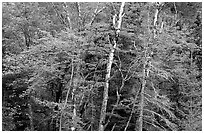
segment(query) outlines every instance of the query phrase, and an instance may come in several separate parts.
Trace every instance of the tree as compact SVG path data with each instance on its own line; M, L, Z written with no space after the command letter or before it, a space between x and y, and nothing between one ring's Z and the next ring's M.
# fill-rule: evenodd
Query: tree
M2 104L3 112L3 130L58 131L141 131L177 131L188 130L197 131L202 130L202 96L201 92L202 80L202 17L201 4L192 2L118 2L108 3L94 2L91 3L85 2L26 3L22 2L14 3L8 2L2 4L2 84L3 100Z
M106 84L105 82L103 97L104 97L103 100L101 111L100 121L99 126L99 131L103 131L104 130L104 126L102 125L104 125L106 110L107 103L108 97L109 82L111 71L112 64L113 62L114 52L117 46L117 36L119 35L121 27L122 22L123 12L124 9L123 9L125 5L125 2L122 2L120 9L120 12L118 17L119 17L118 21L116 21L117 14L116 16L116 13L113 17L113 26L114 26L116 31L115 32L115 38L113 38L113 43L112 45L110 41L111 49L111 50L109 54L109 57L107 67L106 80L105 78ZM117 22L117 26L116 24Z

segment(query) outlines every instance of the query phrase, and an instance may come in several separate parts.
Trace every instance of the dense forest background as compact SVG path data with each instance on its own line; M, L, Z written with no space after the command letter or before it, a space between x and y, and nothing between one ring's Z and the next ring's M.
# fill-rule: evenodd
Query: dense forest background
M5 3L2 3L2 130L8 131L104 131L178 131L202 131L202 125L202 17L202 3L190 2L124 2L104 3L98 2L92 3L82 2L26 3L22 2L18 3Z

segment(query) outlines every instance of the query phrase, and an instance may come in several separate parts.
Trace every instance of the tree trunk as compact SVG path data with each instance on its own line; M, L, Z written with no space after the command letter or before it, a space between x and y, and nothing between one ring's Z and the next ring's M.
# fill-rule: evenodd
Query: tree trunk
M149 56L148 49L149 48L147 43L146 45L145 43L145 52L144 59L143 70L142 85L141 91L140 94L141 98L140 96L141 100L140 98L140 108L139 121L138 119L139 125L139 131L142 131L143 125L143 113L145 104L144 101L145 96L144 98L145 89L147 82L147 78L149 78L149 65L151 57Z
M145 43L145 50L144 61L145 61L143 65L143 71L142 86L140 96L141 96L140 105L140 112L138 121L139 123L139 131L142 131L143 129L143 114L145 103L144 104L144 99L145 87L147 83L147 79L149 76L149 63L151 63L151 54L150 56L151 51L149 49L152 47L148 44L151 44L148 40L146 45ZM157 26L158 17L160 5L162 3L160 3L156 4L157 7L156 8L154 16L153 31L153 40L154 40L156 36ZM148 15L148 28L149 30L147 31L150 31L149 26L149 12Z
M107 103L108 99L109 83L110 76L112 64L113 62L114 52L116 48L117 44L116 39L115 37L113 41L114 42L113 47L112 45L111 50L109 54L109 58L108 60L106 76L104 89L103 96L103 100L101 110L101 112L99 124L99 131L103 131L104 129L105 120L106 114ZM118 26L117 24L116 32L116 38L118 34L119 34L121 26L123 14L122 15L124 8L125 2L122 2L120 9L119 18L119 20L117 22ZM113 25L116 21L116 17L113 17ZM116 28L116 25L114 25L115 26Z
M154 26L153 31L153 40L156 36L157 26L158 16L159 18L159 12L162 5L161 6L162 2L156 2L156 7L154 17L154 19L153 28ZM161 22L161 29L163 29L163 22Z
M64 111L66 107L68 101L69 93L71 89L72 85L72 83L74 72L73 59L72 60L71 65L72 67L70 80L69 84L70 82L69 87L67 91L66 97L63 108L62 109L60 117L60 124L59 131L63 131L62 130L63 125L61 124L63 124L62 121L64 113Z
M78 63L77 62L76 71L76 75L73 80L73 85L72 96L73 110L72 109L73 113L72 119L73 125L72 130L75 130L77 126L76 117L77 116L76 111L76 98L75 94L76 90L78 87L80 80L80 76L79 72L80 68L80 64Z
M33 115L31 103L29 103L28 106L29 110L29 114L30 124L30 131L34 131L34 126L33 119Z

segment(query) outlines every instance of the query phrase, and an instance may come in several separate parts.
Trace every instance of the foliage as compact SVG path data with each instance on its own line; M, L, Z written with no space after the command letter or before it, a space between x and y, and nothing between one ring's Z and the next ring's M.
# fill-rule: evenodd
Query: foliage
M139 130L139 119L142 118L142 130L151 131L177 131L181 130L194 131L202 131L202 31L202 11L201 3L187 2L165 2L157 4L157 2L125 2L124 14L120 33L117 35L112 21L115 14L119 13L121 3L100 3L74 2L66 3L62 2L48 3L22 3L24 2L10 3L2 3L2 94L3 98L2 111L2 127L4 131L31 130L55 131L59 130L68 131L74 130L81 131L98 131L99 125L101 107L104 95L103 93L106 80L107 66L109 59L109 55L112 48L111 44L117 43L112 64L109 82L109 88L106 116L104 126L106 131L122 131L126 130L130 131ZM159 10L156 26L154 25L155 13L158 8ZM141 108L142 99L144 99L143 108Z

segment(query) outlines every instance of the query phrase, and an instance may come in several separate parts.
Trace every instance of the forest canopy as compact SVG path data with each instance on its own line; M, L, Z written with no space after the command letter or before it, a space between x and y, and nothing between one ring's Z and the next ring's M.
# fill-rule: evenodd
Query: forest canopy
M2 130L5 131L202 131L202 2L2 2Z

